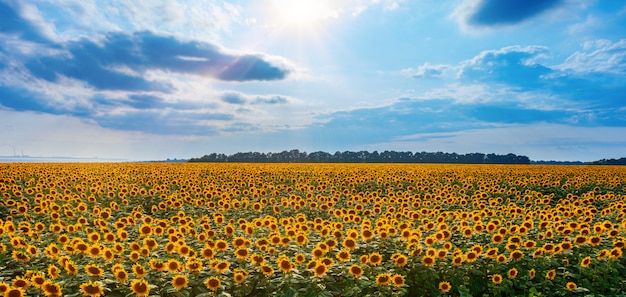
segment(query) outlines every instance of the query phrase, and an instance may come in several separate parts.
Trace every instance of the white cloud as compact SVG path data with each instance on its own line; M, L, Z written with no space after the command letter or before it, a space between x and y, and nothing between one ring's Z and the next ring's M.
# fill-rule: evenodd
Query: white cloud
M449 77L453 74L458 71L458 67L446 64L431 64L427 62L417 67L417 69L410 68L400 71L404 74L414 78L425 79L440 79Z
M618 74L626 74L626 39L622 39L616 42L601 39L601 40L588 41L583 46L584 51L578 51L569 56L563 63L553 68L565 71L571 71L580 73L599 72Z

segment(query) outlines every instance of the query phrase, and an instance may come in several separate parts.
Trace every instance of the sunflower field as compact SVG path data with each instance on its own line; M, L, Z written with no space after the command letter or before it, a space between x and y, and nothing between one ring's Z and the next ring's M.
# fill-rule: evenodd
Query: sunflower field
M0 163L0 296L14 297L27 296L360 296L626 296L626 262L623 251L626 240L626 171L624 167L593 166L362 164L120 163Z

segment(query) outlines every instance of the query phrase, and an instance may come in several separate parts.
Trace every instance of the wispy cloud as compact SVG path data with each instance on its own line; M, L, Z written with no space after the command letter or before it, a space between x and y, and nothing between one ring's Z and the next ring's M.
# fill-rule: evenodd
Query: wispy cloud
M409 68L402 70L402 73L411 77L421 79L441 79L447 77L452 73L458 71L454 66L445 64L436 64L434 65L427 62L422 65L418 66L417 69Z
M570 56L561 64L554 67L563 71L571 71L577 73L589 73L593 72L600 73L608 73L618 75L622 75L626 74L626 39L622 39L616 42L604 39L585 42L582 51L577 51Z
M222 101L228 103L238 105L253 104L285 104L289 102L287 97L279 95L259 95L253 96L234 91L230 91L228 92L224 92L221 96Z

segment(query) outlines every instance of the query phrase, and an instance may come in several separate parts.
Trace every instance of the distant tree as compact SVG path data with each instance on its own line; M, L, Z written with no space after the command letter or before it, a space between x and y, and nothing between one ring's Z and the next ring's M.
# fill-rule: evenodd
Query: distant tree
M212 153L198 158L191 158L188 162L270 162L281 163L312 162L316 163L327 162L360 163L441 163L492 164L530 164L530 159L526 156L519 156L511 153L504 155L476 153L463 154L438 152L415 152L405 151L399 152L386 150L382 152L375 151L371 153L368 151L346 151L342 152L338 151L333 154L321 151L317 151L310 154L305 152L301 152L297 149L293 149L289 151L283 151L278 153L240 152L230 155ZM621 164L626 163L626 157L618 160L602 160L595 162L598 164Z

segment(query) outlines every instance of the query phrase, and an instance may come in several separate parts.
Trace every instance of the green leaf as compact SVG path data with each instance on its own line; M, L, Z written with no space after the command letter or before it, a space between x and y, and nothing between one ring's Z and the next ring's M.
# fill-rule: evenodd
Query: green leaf
M458 291L461 297L472 297L471 293L469 289L463 286L459 287Z

